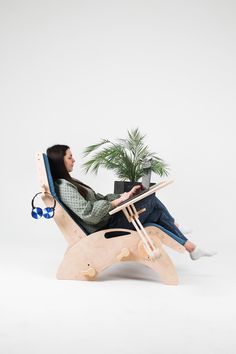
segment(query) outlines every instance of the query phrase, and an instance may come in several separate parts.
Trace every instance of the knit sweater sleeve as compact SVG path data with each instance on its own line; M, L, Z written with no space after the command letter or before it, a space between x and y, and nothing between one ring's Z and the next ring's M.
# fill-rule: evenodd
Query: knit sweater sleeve
M104 196L102 194L98 193L95 194L97 200L99 200L103 199L108 201L112 201L120 197L120 194L108 194Z
M111 202L106 200L87 200L80 194L75 186L71 183L65 180L58 180L57 183L57 190L59 199L70 209L86 223L91 225L95 225L102 221L108 215L109 211L113 209Z

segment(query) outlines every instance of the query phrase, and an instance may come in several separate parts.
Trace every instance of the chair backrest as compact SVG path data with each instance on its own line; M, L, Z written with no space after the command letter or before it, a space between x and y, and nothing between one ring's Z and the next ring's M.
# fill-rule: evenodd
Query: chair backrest
M50 167L47 155L43 153L39 153L36 155L37 163L37 167L40 186L42 192L47 192L51 194L57 201L55 210L54 219L59 228L63 234L67 242L71 245L75 244L80 239L87 236L87 232L85 230L79 222L79 218L60 201L56 193L50 169ZM42 198L46 206L51 205L51 198L45 194L44 196L42 193Z

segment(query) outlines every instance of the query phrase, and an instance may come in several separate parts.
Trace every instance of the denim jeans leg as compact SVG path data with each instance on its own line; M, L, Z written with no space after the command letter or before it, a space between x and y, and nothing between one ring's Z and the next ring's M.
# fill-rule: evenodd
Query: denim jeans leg
M142 224L144 224L149 216L153 211L155 207L155 199L151 196L141 200L134 204L137 210L137 211L143 208L147 209L142 213L139 215L139 219ZM122 211L119 212L115 214L110 218L106 227L109 228L123 228L135 230L133 224L128 221Z
M184 235L178 228L174 223L172 219L174 219L171 217L170 219L169 215L164 212L162 212L159 219L157 223L158 224L162 226L177 236L181 239L181 243L183 246L188 239L184 236Z
M136 209L139 210L145 207L146 211L139 215L139 219L142 224L149 223L153 223L158 224L171 232L178 237L175 240L182 244L183 244L188 240L181 232L174 223L174 219L171 215L167 209L154 194L150 196L141 200L135 204ZM122 228L135 230L133 224L128 221L122 211L115 214L110 218L106 227L109 228Z
M168 210L162 202L155 196L155 200L157 209L160 211L164 212L169 218L170 219L171 219L173 223L174 221L174 219L171 214L170 214Z

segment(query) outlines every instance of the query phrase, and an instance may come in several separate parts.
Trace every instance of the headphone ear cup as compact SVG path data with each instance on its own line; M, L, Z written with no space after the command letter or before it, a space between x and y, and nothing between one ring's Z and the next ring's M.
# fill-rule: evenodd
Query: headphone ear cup
M47 219L49 219L53 217L54 215L54 208L52 207L46 207L43 211L43 216Z
M40 219L42 217L43 213L42 209L38 207L36 207L32 209L31 216L35 219Z

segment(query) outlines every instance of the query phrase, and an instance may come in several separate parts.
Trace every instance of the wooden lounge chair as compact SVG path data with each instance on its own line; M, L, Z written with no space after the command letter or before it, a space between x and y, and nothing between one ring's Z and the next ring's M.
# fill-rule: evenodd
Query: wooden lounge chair
M80 223L79 218L60 201L57 196L54 187L47 155L39 152L36 156L40 188L43 193L42 198L46 206L50 206L52 202L51 197L44 193L50 193L56 200L54 219L57 225L66 239L68 246L56 275L58 279L71 280L93 280L106 268L116 263L128 261L132 261L139 262L151 268L157 272L162 282L171 285L178 285L178 278L176 270L170 258L163 247L164 244L178 252L184 252L185 248L168 235L168 231L159 226L154 224L144 226L144 233L159 252L153 257L151 257L144 242L140 236L140 232L126 229L105 229L88 235ZM137 218L139 212L134 211Z

